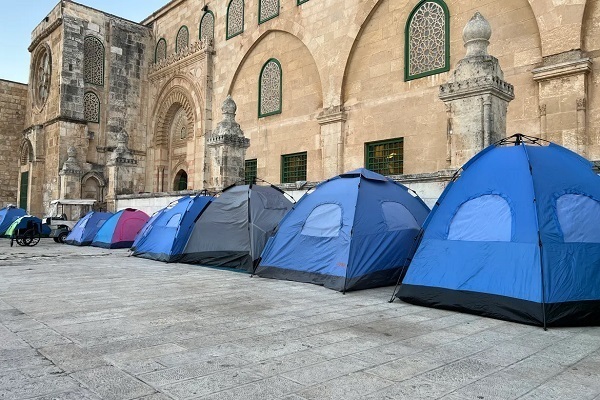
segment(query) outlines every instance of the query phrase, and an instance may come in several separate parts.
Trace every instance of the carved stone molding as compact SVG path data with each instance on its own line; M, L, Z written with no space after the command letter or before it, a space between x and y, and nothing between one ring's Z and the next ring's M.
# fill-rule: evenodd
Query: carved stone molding
M588 58L585 58L577 60L559 63L554 65L546 66L537 68L532 71L534 80L539 81L550 80L572 75L587 74L592 71L592 61Z
M511 101L514 97L514 89L513 85L503 80L497 76L482 76L456 82L452 82L444 84L440 86L439 97L442 101L447 101L467 97L481 95L491 93L506 101Z
M317 117L316 119L320 125L324 125L341 122L345 122L347 119L347 115L342 105L332 106L326 109L323 109Z
M179 52L171 55L157 63L151 64L149 68L149 79L152 81L156 81L173 70L179 68L187 66L203 58L212 51L212 40L203 40L201 41L197 41L180 50Z
M31 52L36 48L38 44L53 32L56 28L62 24L63 20L62 18L58 18L39 34L32 42L28 48L28 51Z
M584 98L580 98L576 100L577 108L578 111L582 111L586 110L586 99Z

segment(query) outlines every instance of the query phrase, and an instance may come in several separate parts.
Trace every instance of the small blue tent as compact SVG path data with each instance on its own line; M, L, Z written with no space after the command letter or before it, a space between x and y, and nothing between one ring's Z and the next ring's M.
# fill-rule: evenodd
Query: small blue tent
M0 235L3 235L12 223L18 218L27 214L25 210L18 208L14 206L7 206L7 207L0 209Z
M255 273L260 276L319 284L340 291L354 290L395 284L403 267L416 248L415 240L430 210L419 197L412 195L406 187L388 178L365 169L358 169L333 178L318 185L313 192L304 196L280 223L276 235L270 239L262 255L262 259Z
M119 211L106 221L98 231L95 236L91 244L92 246L112 249L121 248L130 248L134 241L136 236L149 219L148 215L142 211L129 208L127 208Z
M593 172L591 163L559 145L539 146L539 139L515 135L485 149L463 166L462 171L446 188L425 224L422 240L396 295L404 301L422 305L464 311L506 320L545 326L600 324L600 177Z
M81 246L87 246L91 244L96 234L105 222L114 214L110 212L94 212L90 212L80 219L66 238L65 241L67 244Z
M197 218L212 200L212 196L197 195L193 197L187 196L173 202L153 215L137 236L132 248L134 256L168 262L174 262L178 261L190 236Z

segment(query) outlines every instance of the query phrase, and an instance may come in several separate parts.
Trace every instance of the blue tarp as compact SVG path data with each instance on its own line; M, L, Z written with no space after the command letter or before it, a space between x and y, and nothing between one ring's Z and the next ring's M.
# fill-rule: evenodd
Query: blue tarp
M94 212L90 212L80 219L66 238L65 241L68 244L82 246L86 246L91 244L96 234L106 221L112 217L114 213L108 212Z
M593 172L591 163L559 145L540 146L521 143L515 146L491 146L467 164L459 178L447 187L427 221L421 243L397 294L402 299L413 303L467 311L525 323L554 325L595 323L588 309L600 306L600 178Z
M20 208L11 206L0 209L0 235L3 235L12 223L17 219L27 214L26 211Z
M301 281L319 284L340 291L345 291L394 284L407 260L415 249L415 239L430 210L421 199L411 194L406 187L372 171L360 169L340 175L321 184L311 193L304 196L280 223L276 235L270 239L262 255L262 259L255 273L260 276Z
M193 197L187 196L177 200L165 208L155 213L146 224L137 236L132 248L134 256L169 262L176 262L180 257L193 229L195 221L213 198L212 196L204 196L198 195Z

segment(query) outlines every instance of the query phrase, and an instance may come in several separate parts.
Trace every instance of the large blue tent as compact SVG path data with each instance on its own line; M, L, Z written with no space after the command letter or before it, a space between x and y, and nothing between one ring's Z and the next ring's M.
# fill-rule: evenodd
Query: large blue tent
M448 186L425 224L422 240L396 296L410 303L470 312L502 319L545 326L600 324L600 177L593 172L591 163L578 155L558 145L540 146L537 139L516 135L487 148L467 163Z
M106 221L112 217L114 213L108 212L95 212L93 211L88 213L78 221L66 238L65 243L72 245L83 246L87 246L91 244L96 234Z
M340 291L354 290L394 284L411 254L416 249L415 239L430 210L419 197L413 194L404 186L388 178L365 169L360 169L340 175L318 185L313 192L303 197L281 222L275 236L270 239L262 255L262 259L255 273L260 276L319 284Z
M169 262L174 262L178 261L190 236L197 218L212 200L212 196L197 195L193 197L187 196L173 202L153 215L137 236L132 248L134 256Z
M18 208L14 206L7 206L7 207L0 209L0 235L3 235L13 222L17 219L27 214L25 210Z

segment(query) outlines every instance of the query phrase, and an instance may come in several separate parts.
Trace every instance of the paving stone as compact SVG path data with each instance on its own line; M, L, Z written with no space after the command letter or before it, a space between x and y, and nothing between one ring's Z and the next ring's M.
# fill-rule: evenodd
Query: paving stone
M104 399L110 400L125 399L131 399L155 393L154 389L129 375L114 367L102 367L73 373L71 376Z
M442 360L426 355L415 353L390 362L367 369L366 372L376 375L380 377L394 381L401 381L412 378L416 376L439 367L445 364Z
M367 368L370 364L352 357L344 357L337 359L328 361L308 366L284 373L281 375L284 377L304 385L310 385L320 383L331 379Z
M260 379L259 375L250 371L237 369L236 370L232 370L220 371L213 374L197 378L195 378L172 384L163 386L161 391L176 399L185 399L203 396L255 381Z
M470 382L477 380L494 372L500 370L501 367L499 365L481 361L475 359L467 358L443 366L423 374L422 377L436 383L441 383L450 386L458 387Z
M34 400L103 400L94 393L84 388L79 388L73 390L61 393L55 394L46 395L34 398Z
M226 390L204 397L205 400L236 400L240 399L249 400L261 400L283 398L290 400L306 400L303 397L287 393L293 392L303 387L297 383L280 376L277 376L258 381Z
M108 365L107 361L99 357L93 353L75 344L65 344L67 345L50 346L39 349L39 352L58 366L67 372L72 372L80 370L94 368Z
M431 382L420 377L414 379L394 384L362 398L366 400L429 400L438 399L450 391L450 388L443 384Z
M326 361L327 358L310 350L297 352L291 354L272 358L249 365L248 368L258 373L264 377L269 377L311 365L317 364Z
M357 372L348 375L333 379L305 390L299 391L298 394L307 399L312 399L316 400L325 399L360 399L371 393L378 391L388 386L392 386L394 382L369 374L362 372Z
M41 396L50 393L60 393L75 390L79 388L79 384L74 380L66 376L57 376L55 377L25 379L13 382L8 385L0 387L0 399L23 399Z
M560 376L548 381L535 388L523 396L518 399L523 400L570 400L574 399L581 400L595 399L596 396L600 394L600 390L598 387L594 388L586 385L585 383L568 381L564 379ZM597 371L595 371L597 376Z

